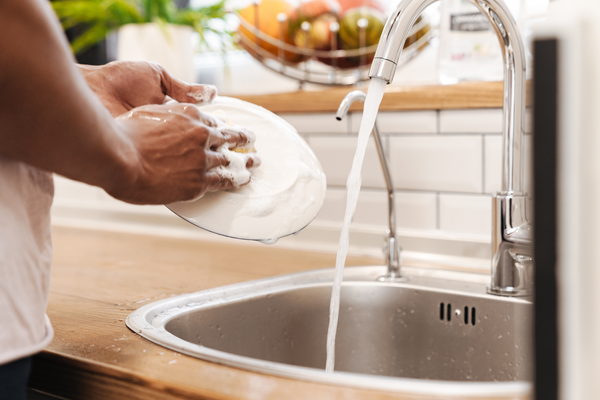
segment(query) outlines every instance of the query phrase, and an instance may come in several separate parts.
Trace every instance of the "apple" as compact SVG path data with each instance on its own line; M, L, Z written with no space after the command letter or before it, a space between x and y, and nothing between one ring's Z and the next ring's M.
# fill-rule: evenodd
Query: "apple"
M337 23L337 18L331 14L323 14L313 20L308 31L308 35L303 29L298 29L294 38L294 44L299 47L307 47L311 49L324 50L330 50L331 48L332 35L338 33L333 33L330 28L333 23Z
M330 50L331 34L330 25L338 20L340 9L339 3L335 0L309 0L301 3L296 10L295 17L290 19L290 36L297 47L306 47L311 49ZM303 26L309 26L308 33L301 27Z
M339 35L343 49L356 49L360 47L360 35L359 20L364 18L369 23L365 29L365 41L364 46L367 47L378 43L385 24L385 19L382 13L375 9L367 7L360 7L349 10L340 21L340 26Z

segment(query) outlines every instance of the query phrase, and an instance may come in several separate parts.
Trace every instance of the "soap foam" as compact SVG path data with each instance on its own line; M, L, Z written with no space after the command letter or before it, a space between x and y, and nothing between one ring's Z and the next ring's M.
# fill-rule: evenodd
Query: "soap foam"
M200 107L200 111L214 117L219 127L229 126L234 129L244 126L256 133L256 142L251 141L243 147L247 151L256 151L256 153L241 153L226 145L218 149L229 161L228 167L215 167L214 171L242 186L229 190L207 193L202 199L189 203L176 203L169 206L174 212L188 221L209 231L236 238L256 240L266 243L274 243L281 237L296 233L309 224L319 211L324 199L326 188L326 180L318 161L306 143L288 123L261 107L238 100L218 97L212 105ZM261 166L248 169L244 168L248 159L258 156L262 162Z
M217 90L216 86L212 85L203 85L203 90L199 92L197 91L193 91L186 93L190 98L194 99L197 105L208 104L212 102L217 95Z
M214 172L221 176L222 178L232 182L234 188L238 188L250 182L251 178L251 174L249 170L246 166L248 161L251 156L248 154L235 152L230 150L224 145L218 148L217 152L221 153L229 163L228 165L215 167L209 170ZM258 165L254 165L253 168L259 167Z
M247 143L241 146L231 143L225 143L215 151L222 154L229 163L225 166L218 166L208 170L216 173L224 179L230 181L235 189L247 184L251 181L251 170L258 168L261 162L259 157L249 151L254 149L256 137L251 131L245 130L245 133L248 139ZM235 125L228 120L226 113L222 110L216 110L212 115L217 123L217 127L228 127L234 130L243 130L243 128ZM250 159L254 160L251 168L246 167ZM244 149L243 153L235 150Z

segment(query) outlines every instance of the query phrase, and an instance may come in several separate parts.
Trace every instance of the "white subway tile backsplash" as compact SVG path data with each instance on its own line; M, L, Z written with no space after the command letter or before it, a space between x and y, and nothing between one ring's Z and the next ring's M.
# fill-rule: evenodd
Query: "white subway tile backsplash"
M439 114L440 122L440 133L502 133L502 109L476 109L474 110L441 110Z
M408 112L381 112L378 117L378 124L389 159L395 188L396 222L398 228L425 231L439 230L458 234L491 235L491 195L501 189L502 139L502 109L480 109L472 110L412 111ZM283 118L295 127L317 155L327 176L328 186L324 204L316 220L321 222L342 224L346 203L346 183L356 149L357 133L363 113L353 112L342 122L336 120L334 113L294 114L281 114ZM388 199L380 164L373 138L370 138L363 166L362 188L354 218L355 223L386 229L388 222ZM86 206L96 201L100 207L118 202L101 189L56 176L56 198L82 199ZM524 189L531 193L531 153L533 137L527 134L523 146L525 154L524 174L525 178ZM531 110L528 108L524 125L526 131L531 132Z
M426 230L436 230L436 195L432 193L395 192L396 227L403 228ZM362 189L359 195L357 206L353 220L356 223L374 225L387 229L388 225L388 200L387 191L380 189ZM324 220L342 223L346 204L346 191L342 189L333 189L329 188L324 206L318 218ZM337 201L337 208L332 204Z
M322 208L316 218L316 220L321 221L335 222L342 223L344 218L346 199L346 190L341 188L334 188L328 187Z
M482 192L482 136L437 136L413 137L390 137L390 161L392 178L397 189L445 191Z
M354 215L353 222L364 224L377 225L384 227L388 227L388 207L387 192L384 190L366 190L362 189L359 195L356 211Z
M502 168L502 135L485 135L484 140L485 146L484 150L485 166L485 185L484 189L485 193L493 194L501 190Z
M484 235L491 235L491 222L492 200L491 196L486 195L477 196L469 195L440 194L440 230L449 232Z
M279 114L279 116L295 127L300 134L349 134L349 122L347 118L345 120L339 121L335 118L335 113L312 113L310 114Z
M378 128L381 134L408 133L426 133L433 134L437 133L437 111L408 111L406 112L378 112L377 121ZM355 112L351 114L351 132L358 133L362 117L362 112Z
M327 177L328 185L341 186L345 186L349 175L357 144L357 136L340 137L328 136L311 136L308 141L310 146L319 160ZM365 187L384 188L385 184L373 137L369 141L362 170L362 185Z
M395 192L396 225L400 228L405 228L425 230L435 230L437 215L436 195L432 193L423 193Z

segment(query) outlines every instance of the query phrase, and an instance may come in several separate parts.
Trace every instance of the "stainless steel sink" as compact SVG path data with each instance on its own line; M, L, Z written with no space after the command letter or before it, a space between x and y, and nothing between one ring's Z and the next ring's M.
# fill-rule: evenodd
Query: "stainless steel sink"
M345 270L336 347L336 372L330 375L324 371L326 355L325 350L333 269L321 270L253 281L180 296L149 304L129 315L126 325L151 341L196 357L242 368L289 377L342 385L409 392L475 395L494 394L516 395L529 393L532 374L532 305L527 299L505 298L486 294L485 283L490 278L481 275L406 268L402 270L409 280L403 283L379 282L375 279L385 273L385 267L350 267Z

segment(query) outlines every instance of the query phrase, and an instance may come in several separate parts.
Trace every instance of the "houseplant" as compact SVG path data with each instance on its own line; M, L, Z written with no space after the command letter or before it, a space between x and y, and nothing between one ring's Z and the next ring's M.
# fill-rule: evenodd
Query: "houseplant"
M192 60L193 54L191 37L194 31L198 33L201 45L207 46L206 33L211 32L220 40L223 48L231 44L231 34L226 27L225 18L225 0L207 7L178 9L173 0L62 0L51 3L64 29L83 25L87 27L81 35L71 43L72 50L76 54L104 39L113 32L119 32L119 48L117 58L121 60L141 60L158 62L179 78L190 81L194 80ZM220 24L214 23L220 20Z

